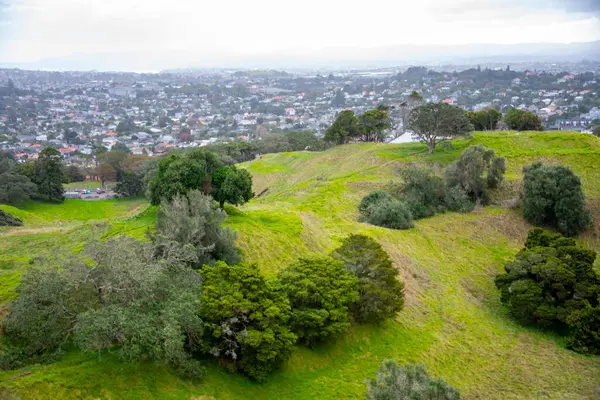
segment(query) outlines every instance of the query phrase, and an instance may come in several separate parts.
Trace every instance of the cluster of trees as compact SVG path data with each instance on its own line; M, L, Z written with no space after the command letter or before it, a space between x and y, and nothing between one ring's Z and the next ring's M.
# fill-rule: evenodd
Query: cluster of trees
M382 190L373 191L363 198L359 206L359 211L367 222L374 225L395 229L410 229L413 219L419 219L432 216L437 213L446 211L469 212L478 204L485 205L489 203L490 191L496 188L504 178L504 174L506 170L506 160L502 157L497 157L494 151L479 145L468 148L463 152L458 160L454 162L446 169L444 177L439 176L430 169L410 167L399 170L403 181L400 185L390 185L387 192Z
M195 149L186 153L173 154L159 161L156 173L149 185L149 196L152 204L158 205L164 200L169 201L178 195L184 195L191 190L200 190L205 194L210 195L217 201L223 209L225 202L236 205L245 203L253 197L251 175L245 170L239 169L233 165L224 165L217 155L204 149Z
M467 112L467 116L474 129L479 131L488 130L496 130L498 127L498 125L502 118L502 114L497 109L491 108L487 110L483 110L475 112Z
M543 124L541 119L534 113L514 108L510 108L504 115L504 121L509 129L513 130L522 131L539 131L543 130Z
M322 139L316 137L312 131L296 131L287 133L270 133L258 139L248 142L237 142L213 144L206 147L206 149L218 155L222 162L227 165L253 160L259 155L263 154L298 151L319 151L324 150L329 147L328 143Z
M496 285L501 293L501 299L513 316L522 323L535 325L546 328L554 329L558 332L568 332L568 346L576 351L591 354L600 354L600 276L594 268L596 255L594 251L577 246L575 240L558 234L552 234L540 228L536 228L529 233L525 246L516 256L514 261L505 266L505 272L495 278Z
M333 123L325 132L325 140L332 143L339 144L344 144L354 140L368 142L382 142L385 138L388 129L392 128L392 124L389 115L391 108L385 105L379 105L374 109L366 112L358 116L351 110L345 110L339 113Z
M551 226L557 228L560 232L568 236L574 236L586 229L592 224L591 212L587 209L580 179L570 168L558 165L545 165L538 162L525 168L524 181L521 196L521 205L525 219L534 225Z
M204 357L216 357L222 365L240 371L257 380L262 380L288 358L298 340L311 345L320 341L332 339L346 331L352 321L378 323L395 316L403 307L404 288L388 255L376 241L364 235L349 236L330 256L303 258L285 268L275 277L265 277L257 265L241 263L233 232L222 226L225 214L210 197L197 190L161 203L155 232L144 242L125 236L90 242L81 253L57 258L40 258L24 276L18 288L19 297L9 305L2 327L9 340L0 357L0 365L11 368L58 357L67 346L76 346L82 350L97 353L116 350L123 360L149 359L172 366L177 372L187 376L198 377L202 374L200 360Z
M64 169L60 152L53 148L46 148L40 152L37 159L33 161L21 164L17 164L10 153L0 152L0 202L10 204L16 204L31 199L41 199L49 201L61 201L64 199L63 192L63 184L67 179Z
M384 360L382 364L377 371L376 378L367 380L367 389L366 400L388 400L392 399L405 400L413 399L417 400L459 400L461 397L459 391L440 378L431 378L423 365L413 365L409 364L402 367L392 360Z

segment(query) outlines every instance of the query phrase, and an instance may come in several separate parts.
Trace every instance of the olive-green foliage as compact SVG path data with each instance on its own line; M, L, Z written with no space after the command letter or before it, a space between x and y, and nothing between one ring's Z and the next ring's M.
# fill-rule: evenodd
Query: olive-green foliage
M240 261L239 252L235 245L236 234L230 228L221 226L227 217L226 213L217 207L210 197L203 194L199 190L190 191L187 197L176 195L171 202L162 202L157 218L156 233L152 236L157 254L167 255L171 251L179 252L181 248L192 248L195 256L190 262L193 267L197 269L206 264L211 265L220 260L233 265Z
M576 328L575 337L581 337L581 329L585 329L592 323L588 320L598 312L573 314L588 307L599 307L600 275L594 270L593 266L596 255L594 251L578 247L574 239L564 237L559 234L552 234L540 228L535 228L530 232L524 248L516 256L515 260L505 266L506 272L496 277L496 286L501 290L501 299L514 317L525 323L530 323L546 327L564 328L571 323ZM580 341L573 343L574 348L581 349Z
M384 132L391 127L391 122L387 110L388 110L387 106L382 106L382 107L367 111L358 117L359 119L359 126L361 134L361 139L366 142L382 142L385 138Z
M292 312L290 322L292 330L300 339L310 344L327 339L333 338L347 330L350 324L350 316L349 309L358 298L356 277L350 272L345 269L342 262L328 257L314 257L312 258L302 258L280 271L279 278L282 286L290 301Z
M372 205L368 208L367 213L366 221L370 224L387 228L403 230L412 228L414 226L411 212L404 202L393 199L389 200L383 200Z
M0 210L0 226L22 226L24 222L20 219L2 210Z
M32 181L38 185L38 192L45 200L54 201L64 201L64 194L62 183L66 180L63 172L62 157L59 151L53 148L47 147L39 153L38 158L35 162L35 179Z
M399 366L394 360L384 360L377 372L377 378L367 380L367 389L366 400L457 400L461 398L459 391L451 386L443 380L438 378L431 378L427 373L424 365L413 365L409 364L403 367Z
M213 266L206 266L201 270L204 278L200 310L200 315L205 325L202 346L204 351L217 357L224 363L229 363L233 368L238 368L251 377L258 380L264 380L270 372L276 369L289 357L297 338L289 329L290 307L289 301L276 282L268 280L264 277L256 264L230 266L223 262L218 262Z
M212 193L211 176L218 168L222 167L222 163L217 156L210 152L200 149L196 149L184 154L173 154L159 162L157 174L150 183L149 188L151 204L158 205L164 198L168 201L172 199L177 195L185 195L191 190L201 190L206 194Z
M510 108L504 115L504 119L509 129L513 130L522 131L540 131L543 129L543 125L541 119L534 113L514 108Z
M600 125L596 125L593 129L592 132L595 136L600 137Z
M570 168L558 165L549 167L538 162L525 169L524 183L521 195L521 204L525 219L533 224L540 225L547 225L555 227L562 233L569 236L574 236L589 227L592 222L591 214L586 205L580 179Z
M357 277L359 298L351 307L351 312L356 320L362 322L380 323L387 319L392 318L402 309L404 302L404 284L398 280L398 270L393 267L391 259L378 242L366 235L351 235L342 241L342 245L331 253L333 257L343 262L346 269Z
M11 171L0 174L0 203L4 203L14 205L30 199L31 197L35 197L37 190L37 186L26 176L17 174Z
M81 182L85 181L86 178L84 172L78 167L74 165L70 165L65 168L64 172L67 178L68 178L68 182Z
M487 203L489 196L488 189L495 189L504 178L504 174L506 170L506 160L502 157L496 157L494 150L485 147L481 145L470 147L463 152L458 160L454 162L445 171L446 183L449 188L458 187L465 191L473 201Z
M365 196L361 201L359 205L359 210L363 215L368 216L370 207L382 201L387 200L392 200L392 196L388 193L381 189L372 191Z
M197 362L192 361L186 349L193 350L199 346L198 335L201 329L201 322L197 314L201 277L179 260L185 255L172 253L165 258L155 259L151 243L138 241L125 235L102 241L92 241L82 253L63 260L44 260L25 273L18 289L20 296L8 308L9 313L4 322L4 332L25 357L36 357L62 348L71 341L84 351L101 352L118 349L118 353L124 360L137 360L150 359L173 366L181 373L196 376L200 373Z
M437 212L445 211L445 203L446 187L443 179L435 174L430 170L423 168L408 167L398 171L403 180L396 196L406 203L414 219L419 219L432 216Z
M144 185L143 176L137 173L129 171L122 171L119 177L117 184L115 188L115 192L123 196L128 197L134 197L141 196L144 192Z
M476 131L495 130L498 124L502 117L502 114L497 110L493 108L487 110L483 110L475 112L467 112L467 116L470 122L473 126Z
M214 199L219 202L221 208L224 207L225 202L235 205L243 204L251 199L255 195L252 191L252 178L249 172L244 169L237 169L234 165L218 168L212 175L212 184L213 190L211 194Z
M414 136L418 138L421 142L427 144L429 154L433 154L436 146L439 142L450 138L454 136L463 134L473 129L464 109L463 108L445 103L427 103L413 109L408 116L408 128L414 132Z

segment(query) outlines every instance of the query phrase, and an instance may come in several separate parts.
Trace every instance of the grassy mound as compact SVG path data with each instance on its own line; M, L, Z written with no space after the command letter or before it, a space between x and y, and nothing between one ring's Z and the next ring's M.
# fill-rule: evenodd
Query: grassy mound
M397 317L380 328L368 325L357 326L335 343L323 344L312 350L299 346L281 371L272 374L264 384L254 383L241 376L229 374L217 365L208 364L205 380L187 383L172 375L166 368L149 364L125 364L110 356L101 358L76 352L53 364L0 373L0 397L41 398L162 398L272 399L363 398L366 388L363 380L373 377L383 358L392 358L401 363L424 363L431 375L439 376L461 390L465 399L522 399L526 398L591 399L600 396L600 358L582 356L567 350L559 337L517 325L502 306L492 279L521 247L530 226L523 221L519 211L494 206L465 214L448 213L415 222L413 230L395 231L359 223L357 207L364 194L393 180L393 166L409 163L451 163L468 145L483 144L508 159L506 191L509 197L521 176L522 167L536 160L567 165L579 174L596 218L600 215L600 141L591 135L563 132L555 133L477 133L472 139L453 141L453 148L428 156L426 147L420 144L387 145L377 144L345 145L320 153L285 153L268 155L244 165L253 175L255 192L261 196L239 209L228 208L229 223L238 233L238 242L247 261L256 261L267 273L273 273L302 255L330 252L349 233L366 233L380 242L392 258L406 285L406 307ZM155 208L148 208L136 215L134 209L140 205L117 202L96 203L78 219L72 216L67 227L59 231L15 234L22 227L0 232L0 303L12 299L20 274L29 259L45 251L75 251L92 231L102 229L102 234L131 233L139 237L154 223ZM28 225L42 229L70 214L62 209L31 212L26 208L21 215ZM591 231L581 238L589 246L600 251L600 239Z

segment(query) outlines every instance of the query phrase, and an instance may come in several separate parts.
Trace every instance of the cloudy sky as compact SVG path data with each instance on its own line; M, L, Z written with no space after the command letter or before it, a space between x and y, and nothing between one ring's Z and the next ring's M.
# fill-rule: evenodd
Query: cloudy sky
M288 2L276 0L0 0L0 63L30 63L42 60L85 55L109 55L113 58L142 57L148 67L204 63L211 60L290 54L301 57L318 57L336 49L349 55L355 50L406 44L417 45L455 45L473 43L568 43L600 40L600 0L381 0L377 1L307 0Z

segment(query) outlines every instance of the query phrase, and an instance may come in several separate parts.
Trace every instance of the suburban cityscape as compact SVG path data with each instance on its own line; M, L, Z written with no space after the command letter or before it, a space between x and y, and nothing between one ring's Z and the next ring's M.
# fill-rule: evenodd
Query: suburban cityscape
M319 72L290 72L271 70L175 70L154 74L95 72L50 72L0 68L0 145L3 150L13 152L18 162L34 160L42 149L49 146L59 149L66 163L90 168L95 166L94 156L97 149L121 149L135 155L160 155L172 149L204 146L215 143L261 140L267 136L296 131L310 131L320 138L341 110L350 109L358 115L381 104L389 105L392 124L385 141L410 141L402 115L411 94L417 92L426 102L443 102L459 106L469 111L493 109L503 112L515 108L535 113L540 117L546 130L569 130L590 132L600 119L600 64L586 61L568 64L542 63L509 65L384 68L380 69Z

